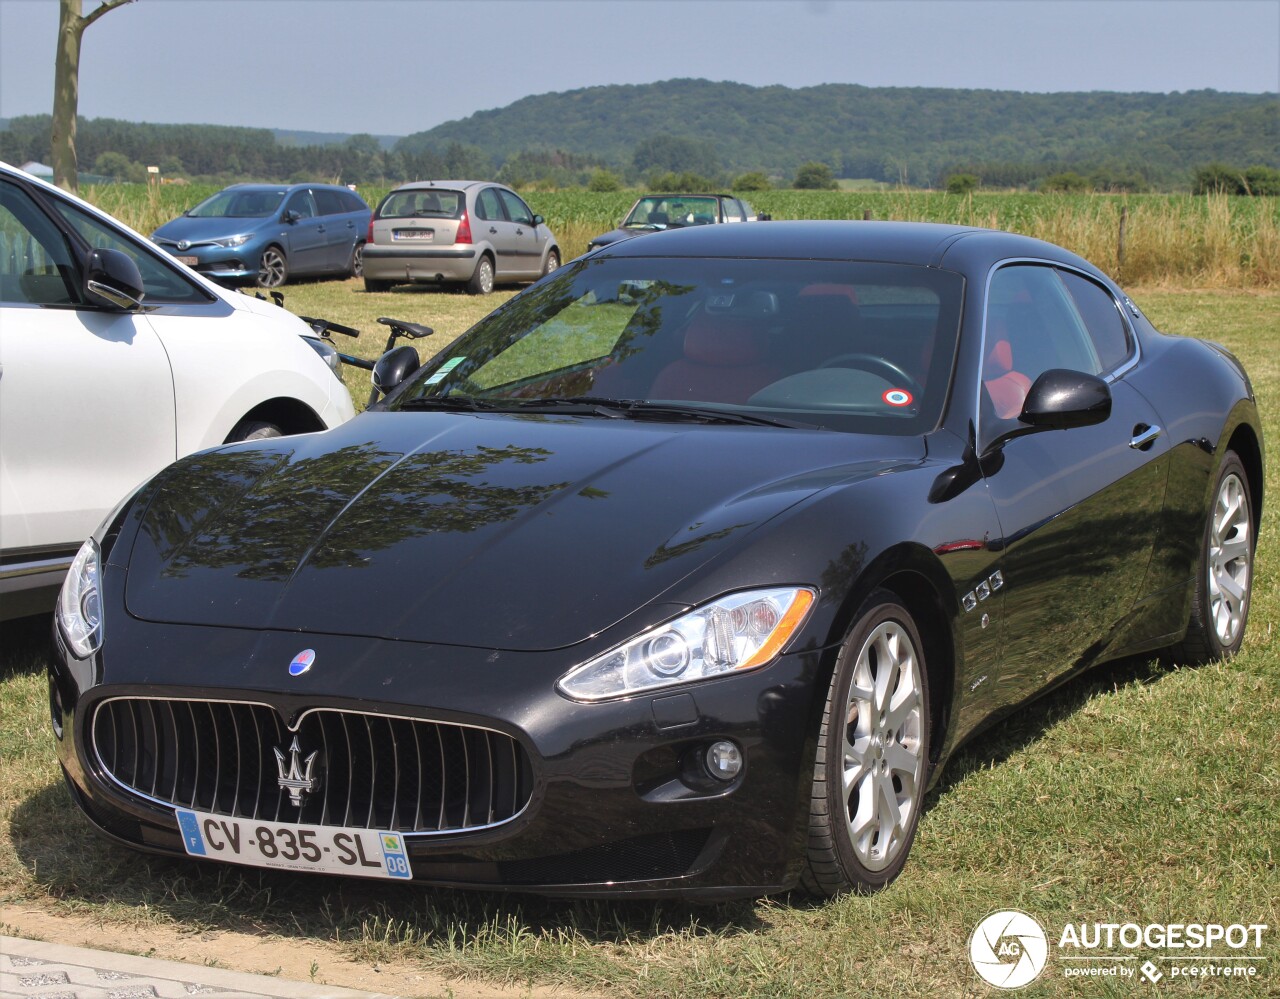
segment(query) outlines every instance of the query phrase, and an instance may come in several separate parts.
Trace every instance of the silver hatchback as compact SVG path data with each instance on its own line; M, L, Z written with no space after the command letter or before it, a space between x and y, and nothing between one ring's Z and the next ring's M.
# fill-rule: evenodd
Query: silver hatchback
M366 291L379 292L401 283L465 283L470 294L488 294L496 283L534 281L560 265L560 248L542 216L534 214L514 191L502 185L483 181L445 180L409 183L393 190L379 204L373 214L364 251L364 279Z

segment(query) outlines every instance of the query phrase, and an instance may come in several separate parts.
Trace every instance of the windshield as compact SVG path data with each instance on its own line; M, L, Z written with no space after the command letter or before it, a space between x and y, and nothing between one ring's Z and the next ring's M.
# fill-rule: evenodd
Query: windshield
M623 227L660 228L675 228L698 224L714 223L719 221L719 208L718 199L714 197L674 196L656 195L640 199L623 223Z
M227 189L212 196L187 212L188 216L200 218L232 217L241 218L261 218L272 216L278 209L286 193L283 189Z
M584 260L521 294L483 320L428 363L390 404L390 409L469 408L529 411L581 402L590 415L611 412L610 402L643 402L649 410L695 410L861 433L915 434L931 429L939 418L950 379L964 280L952 272L902 265L824 261L720 259L604 258Z
M380 218L430 217L437 218L460 218L465 208L465 195L461 191L434 189L412 189L395 191L388 195L379 206L377 214Z

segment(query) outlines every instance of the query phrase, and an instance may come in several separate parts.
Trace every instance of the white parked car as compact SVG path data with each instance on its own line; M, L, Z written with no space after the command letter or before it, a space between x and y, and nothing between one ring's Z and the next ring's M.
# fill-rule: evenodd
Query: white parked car
M144 238L87 203L0 162L0 620L51 609L61 580L77 549L114 505L164 466L193 451L249 438L316 431L336 426L354 415L350 394L337 376L337 358L302 338L311 331L299 318L270 303L223 289L173 260Z

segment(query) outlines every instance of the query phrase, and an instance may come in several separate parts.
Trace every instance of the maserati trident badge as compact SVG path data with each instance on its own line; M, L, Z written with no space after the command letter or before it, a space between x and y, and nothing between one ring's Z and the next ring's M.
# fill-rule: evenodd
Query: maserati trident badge
M291 676L297 676L301 675L309 670L314 662L316 657L316 652L312 649L305 649L296 655L289 665L289 672Z
M282 789L288 790L291 803L299 808L303 803L304 796L318 789L321 779L313 774L314 765L319 751L313 751L303 760L296 734L289 748L289 753L286 770L286 755L278 748L272 749L277 760L278 772L278 786Z

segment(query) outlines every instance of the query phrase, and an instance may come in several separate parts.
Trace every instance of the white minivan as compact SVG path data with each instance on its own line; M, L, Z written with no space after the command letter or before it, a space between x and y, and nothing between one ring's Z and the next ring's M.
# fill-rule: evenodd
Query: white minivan
M351 397L338 376L336 355L303 339L311 330L300 319L271 303L220 288L161 252L143 237L83 201L0 162L0 620L51 610L64 573L79 547L111 509L136 486L179 457L204 448L252 438L317 431L335 426L354 416Z

